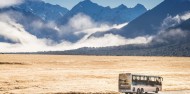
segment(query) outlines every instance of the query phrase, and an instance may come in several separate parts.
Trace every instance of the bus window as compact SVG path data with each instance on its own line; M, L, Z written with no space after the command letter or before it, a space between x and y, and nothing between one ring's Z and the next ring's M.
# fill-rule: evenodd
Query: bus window
M149 77L149 80L152 81L152 77Z
M149 77L149 79L148 84L152 86L154 86L155 82L154 84L154 78L153 77Z
M159 78L159 85L162 85L162 80L159 76L158 80Z
M140 79L138 75L137 78L138 82Z
M132 76L132 80L133 78L132 83L133 85L137 85L137 76Z
M141 81L143 85L147 85L146 82L147 84L146 76L142 76L141 79Z
M145 76L141 77L144 78L142 80L144 81L145 80Z
M144 78L145 82L147 79L146 75Z
M156 85L159 85L159 79L157 78L155 78L155 81Z
M142 77L140 75L139 78L140 82L142 79Z
M134 76L132 76L133 81L135 81L136 77Z

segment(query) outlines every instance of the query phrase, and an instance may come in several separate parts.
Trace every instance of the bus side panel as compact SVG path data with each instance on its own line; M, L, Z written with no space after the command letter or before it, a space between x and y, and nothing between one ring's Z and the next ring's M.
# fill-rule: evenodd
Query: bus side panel
M156 88L160 89L157 91L161 91L162 89L162 85L161 80L157 79L157 80L152 78L151 80L151 77L139 75L132 75L132 90L133 92L137 92L137 88L138 89L142 90L142 88L144 92L154 92L158 89Z
M161 91L161 86L154 86L154 87L147 85L149 86L145 85L132 85L131 88L132 86L132 90L130 91L134 92L137 92L137 89L142 89L143 87L144 92L155 92L157 87L158 89L159 87L159 91ZM134 88L134 91L133 90Z

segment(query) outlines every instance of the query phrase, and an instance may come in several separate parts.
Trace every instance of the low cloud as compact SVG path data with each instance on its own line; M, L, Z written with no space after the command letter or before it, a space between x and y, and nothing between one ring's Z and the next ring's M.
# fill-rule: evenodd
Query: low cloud
M88 16L81 13L78 14L71 18L67 24L63 26L59 26L58 29L59 27L59 32L60 36L69 35L67 34L72 34L76 36L80 36L81 34L90 35L97 32L104 32L114 28L117 29L119 29L124 26L128 24L129 23L125 23L118 25L111 25L103 23L100 23L96 22Z
M176 42L187 37L187 31L183 30L179 28L171 28L174 27L189 19L190 19L190 12L187 12L187 13L179 15L173 16L175 17L170 16L166 17L163 22L161 26L160 30L157 35L152 36L152 41L158 43L165 43Z
M12 43L0 42L0 49L1 47L0 51L3 52L15 52L20 51L18 52L23 51L36 51L36 49L43 50L43 47L47 46L45 45L51 40L42 39L38 39L36 36L32 35L26 31L25 30L22 25L19 24L14 22L14 20L10 19L10 17L9 16L5 14L1 14L0 17L0 29L1 27L0 37L5 38L3 39L8 40L13 42L15 43Z
M42 38L38 38L35 36L27 32L21 24L16 23L14 19L11 19L10 15L5 14L1 14L0 17L0 29L1 27L0 37L5 38L3 39L11 41L15 43L1 42L0 43L0 52L26 52L47 51L57 51L57 50L61 51L66 50L75 49L83 47L97 47L116 46L128 44L136 44L147 43L152 39L148 37L138 37L134 39L127 39L118 35L109 34L102 36L104 37L96 38L94 37L88 38L90 34L97 32L104 32L110 29L116 28L117 29L121 28L127 24L128 23L126 23L119 25L112 25L100 24L93 21L87 16L80 14L71 19L69 23L65 26L58 27L54 22L50 23L44 24L39 21L35 21L34 26L36 28L46 27L50 27L54 28L56 27L59 33L65 33L69 32L80 33L85 33L85 36L81 38L81 39L74 43L68 41L64 41L64 40L60 43L56 43L54 42L50 39ZM64 30L63 27L68 27ZM71 28L72 32L71 30L67 28ZM78 26L77 24L78 21Z
M82 47L100 47L115 46L123 45L134 44L145 44L150 42L152 38L153 37L147 37L149 36L145 37L137 37L132 39L128 39L118 35L108 34L104 35L103 37L95 38L97 37L92 37L89 39L82 41L78 41L80 42L76 43Z
M5 1L1 1L0 6L0 8L10 7L11 6L20 4L24 1L22 0L7 0Z
M114 29L119 29L128 24L126 23L118 25L110 25L102 23L98 23L94 21L89 17L83 14L79 14L70 19L69 23L63 26L59 26L53 22L44 23L40 21L34 21L31 25L35 28L46 28L46 27L54 29L58 32L59 36L60 37L65 35L66 34L70 33L76 36L80 35L81 33L85 35L80 39L73 43L73 42L62 40L62 42L58 43L50 39L44 38L39 38L25 30L23 26L10 17L10 15L5 14L1 14L0 17L0 26L1 30L0 34L0 38L3 38L12 42L14 43L4 42L0 42L0 52L27 52L48 51L61 51L75 49L83 47L100 47L115 46L133 44L145 44L149 43L153 40L156 40L160 42L166 42L168 37L169 38L175 38L176 36L181 37L185 37L186 34L185 31L178 29L166 31L167 30L161 30L157 35L151 36L139 36L135 38L129 39L131 38L126 38L118 35L110 34L105 34L104 36L100 37L88 37L92 34L98 32L105 32L111 29L116 28ZM170 26L170 20L171 20L178 24L182 22L182 20L188 19L188 15L182 15L179 17L174 17L166 18L166 19L163 24ZM168 20L169 18L169 21L165 21ZM180 20L177 19L179 18Z
M152 40L153 39L152 41L156 43L165 43L176 42L186 37L187 36L187 32L183 30L179 29L172 29L170 30L160 31L157 35L153 36Z
M190 12L185 13L183 16L182 14L180 18L183 20L187 20L190 19Z
M161 26L161 30L168 29L166 28L172 27L178 25L184 21L190 19L190 12L187 12L187 13L179 15L177 15L173 17L171 16L167 16L164 20Z

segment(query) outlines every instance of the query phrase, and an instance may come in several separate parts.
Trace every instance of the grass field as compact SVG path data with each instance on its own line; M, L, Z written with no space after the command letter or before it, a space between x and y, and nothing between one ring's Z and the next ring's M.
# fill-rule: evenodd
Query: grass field
M65 93L69 92L100 93L118 93L118 74L121 73L126 72L138 74L154 75L158 75L164 77L163 86L164 91L173 91L190 90L190 57L137 57L117 56L119 57L113 56L72 56L50 55L10 55L2 54L0 57L0 93Z

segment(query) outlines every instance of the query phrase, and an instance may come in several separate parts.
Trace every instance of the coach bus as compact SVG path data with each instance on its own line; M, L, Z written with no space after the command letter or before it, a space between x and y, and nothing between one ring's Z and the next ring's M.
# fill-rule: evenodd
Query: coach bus
M153 92L157 93L162 90L162 84L163 78L159 76L153 76L143 75L139 75L128 73L121 73L123 74L119 74L119 92L127 94L134 94L132 93L140 94L144 93Z

